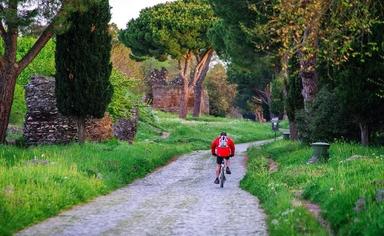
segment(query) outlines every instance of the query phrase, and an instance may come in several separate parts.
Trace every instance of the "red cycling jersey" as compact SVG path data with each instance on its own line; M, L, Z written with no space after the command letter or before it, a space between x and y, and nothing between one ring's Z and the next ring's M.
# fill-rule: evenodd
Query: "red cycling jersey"
M221 157L226 158L234 156L235 150L235 146L233 141L231 138L227 137L228 152L224 151L225 154L220 155L220 153L218 153L218 149L220 141L221 136L219 136L212 142L211 147L211 151L212 155L216 155Z

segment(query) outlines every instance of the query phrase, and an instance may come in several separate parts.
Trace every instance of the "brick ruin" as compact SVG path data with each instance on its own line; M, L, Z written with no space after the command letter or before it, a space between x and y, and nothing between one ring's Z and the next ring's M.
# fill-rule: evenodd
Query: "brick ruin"
M151 88L151 93L149 97L152 99L152 106L153 108L168 112L179 112L179 104L181 92L181 80L178 78L171 80L168 79L168 71L164 68L160 70L154 70L147 79L148 83ZM204 88L201 110L202 108L202 114L209 114L209 98L208 93ZM188 100L188 107L190 113L193 110L194 104L194 97L192 92Z
M24 138L27 145L54 144L66 144L77 140L77 126L73 118L67 117L60 114L56 105L55 88L55 82L54 78L36 76L31 78L30 82L26 87L26 95L27 112L24 127ZM124 127L113 126L111 117L107 114L101 119L94 119L90 118L86 120L86 139L93 141L107 140L113 137L114 132L119 139L132 141L136 133L137 119L137 115L134 115L132 119L126 121L130 124Z

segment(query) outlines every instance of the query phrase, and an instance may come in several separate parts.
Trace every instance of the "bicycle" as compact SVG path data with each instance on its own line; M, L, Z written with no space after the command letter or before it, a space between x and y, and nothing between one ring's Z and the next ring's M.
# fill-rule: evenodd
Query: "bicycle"
M220 171L219 177L219 181L221 189L222 188L224 187L224 182L226 181L225 172L226 169L225 162L223 159L223 163L222 161Z

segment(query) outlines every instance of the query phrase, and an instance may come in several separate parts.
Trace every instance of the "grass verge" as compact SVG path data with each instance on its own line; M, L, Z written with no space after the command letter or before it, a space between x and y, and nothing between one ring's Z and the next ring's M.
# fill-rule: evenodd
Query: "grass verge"
M207 117L196 119L179 120L176 116L163 113L158 113L159 119L155 127L144 123L140 124L139 131L136 142L132 145L113 140L102 143L87 143L81 146L76 144L61 146L50 146L32 147L25 149L12 146L0 146L0 235L9 235L27 226L57 214L61 211L77 204L88 201L97 196L106 194L135 180L142 177L170 161L174 157L198 149L209 149L210 141L224 129L233 137L237 143L255 140L272 138L273 134L268 125L261 125L253 122ZM166 138L161 138L161 132L169 132L170 136Z
M312 152L310 148L293 142L281 141L263 147L259 149L253 149L249 151L250 162L249 160L248 172L240 186L259 197L268 216L268 224L271 235L326 235L327 233L303 207L292 204L297 192L301 192L303 198L318 204L322 208L322 217L329 221L334 232L338 235L380 235L384 230L384 202L380 199L379 192L384 189L384 148L367 148L354 144L338 143L332 144L330 151L331 157L328 163L323 163L312 165L305 164ZM272 158L279 166L279 171L272 173L268 172L268 158Z

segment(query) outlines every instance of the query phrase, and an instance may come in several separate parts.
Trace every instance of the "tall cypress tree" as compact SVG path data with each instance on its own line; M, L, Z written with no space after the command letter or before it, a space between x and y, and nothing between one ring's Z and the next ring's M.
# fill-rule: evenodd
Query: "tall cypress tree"
M111 100L113 92L113 88L109 80L111 74L112 66L110 61L111 43L111 37L108 30L108 26L111 16L109 2L108 0L102 0L82 13L78 12L71 14L71 22L73 22L68 31L61 35L57 35L56 52L56 93L58 108L63 115L76 117L78 127L78 136L80 143L84 142L85 136L85 118L88 116L99 118L103 117L105 111Z

